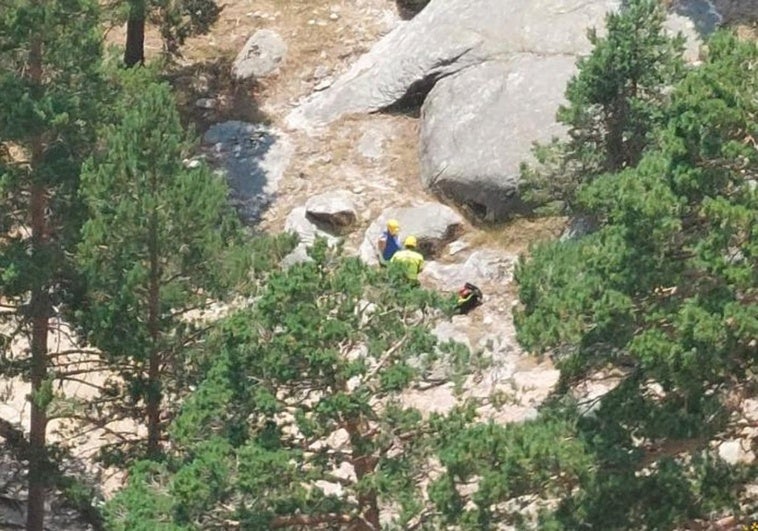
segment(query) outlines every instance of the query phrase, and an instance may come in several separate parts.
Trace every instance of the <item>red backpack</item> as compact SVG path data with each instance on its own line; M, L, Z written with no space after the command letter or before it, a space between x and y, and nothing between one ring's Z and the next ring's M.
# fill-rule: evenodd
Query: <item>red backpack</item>
M466 282L462 288L458 292L458 297L456 307L457 313L466 314L476 307L483 303L483 295L480 289L476 286L470 283Z

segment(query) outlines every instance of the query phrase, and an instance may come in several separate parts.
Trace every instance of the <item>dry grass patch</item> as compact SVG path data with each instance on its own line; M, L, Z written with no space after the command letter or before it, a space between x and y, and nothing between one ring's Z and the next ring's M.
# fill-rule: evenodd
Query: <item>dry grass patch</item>
M366 51L377 37L380 31L375 17L367 15L366 11L372 9L371 2L358 6L352 1L306 0L234 0L226 4L210 34L189 39L182 50L187 62L214 61L221 57L233 59L249 37L257 30L270 29L279 33L287 44L288 50L279 68L278 75L261 80L259 96L275 109L288 106L298 98L310 92L314 84L313 73L318 66L326 66L330 73L344 69L354 57Z
M266 215L264 226L265 230L280 230L288 213L295 207L303 204L311 196L328 191L343 189L353 192L356 197L361 218L359 226L354 229L358 233L387 207L408 206L435 199L422 186L419 176L419 165L417 147L417 120L404 116L375 114L367 116L348 116L334 122L316 138L308 138L303 132L293 132L293 139L296 149L292 162L283 177L279 197ZM359 147L365 134L378 138L379 149L376 158L367 157ZM357 236L349 240L359 241Z
M477 227L467 239L473 247L486 247L499 249L518 254L528 252L530 246L540 241L555 239L560 235L567 225L567 217L546 217L544 218L517 218L502 225Z
M735 30L737 35L740 39L747 40L758 41L758 23L755 22L751 24L738 24Z

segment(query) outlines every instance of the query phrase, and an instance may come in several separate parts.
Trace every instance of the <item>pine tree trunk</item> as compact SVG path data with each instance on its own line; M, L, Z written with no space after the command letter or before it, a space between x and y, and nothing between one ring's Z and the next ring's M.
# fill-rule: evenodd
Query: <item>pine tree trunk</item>
M127 67L131 67L144 64L144 54L145 20L146 17L144 0L130 0L129 14L127 24L127 31L124 58L124 62Z
M46 465L46 429L47 425L46 404L37 401L47 375L48 350L47 345L50 304L47 291L47 279L43 276L38 276L34 281L30 303L32 331L31 340L31 409L30 426L28 506L26 531L42 531L44 526L44 506L47 482ZM46 219L47 195L45 187L37 183L32 183L30 195L30 215L32 254L35 264L45 259L42 254L47 243L47 223ZM33 86L39 86L42 79L42 43L38 35L32 39L30 50L28 76ZM43 155L43 139L39 136L31 141L31 172L38 171Z
M619 171L627 167L628 159L628 155L624 139L625 133L625 129L628 123L630 111L627 94L618 95L611 107L606 118L606 171L613 172Z
M360 448L364 447L363 436L361 428L358 419L350 419L346 424L346 429L350 438L352 450L352 463L356 477L356 480L360 482L363 477L373 472L376 465L377 459L372 455L361 452ZM380 515L376 491L372 489L361 492L358 497L358 504L363 518L350 528L356 531L378 531L381 529L380 520Z
M148 374L148 390L146 408L148 431L148 456L153 458L158 456L160 448L159 444L160 438L160 410L161 394L160 377L159 316L160 306L159 297L160 293L157 236L157 217L153 213L150 225L150 236L149 251L150 269L148 311L148 324L151 341L151 349L149 357Z
M49 301L43 279L39 279L32 291L30 304L32 324L31 349L31 405L29 463L29 494L27 524L27 531L42 531L44 519L44 505L46 485L46 431L47 421L45 404L41 404L36 400L46 378ZM44 243L46 222L44 217L46 199L44 188L35 185L32 189L31 201L33 254L37 254Z

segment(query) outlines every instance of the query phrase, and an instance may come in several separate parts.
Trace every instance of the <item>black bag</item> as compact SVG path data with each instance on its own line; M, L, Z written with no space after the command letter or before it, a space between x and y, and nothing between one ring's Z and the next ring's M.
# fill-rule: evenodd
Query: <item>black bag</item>
M483 295L480 289L476 286L470 283L466 282L463 288L458 291L458 297L456 307L457 313L466 314L476 307L483 303Z

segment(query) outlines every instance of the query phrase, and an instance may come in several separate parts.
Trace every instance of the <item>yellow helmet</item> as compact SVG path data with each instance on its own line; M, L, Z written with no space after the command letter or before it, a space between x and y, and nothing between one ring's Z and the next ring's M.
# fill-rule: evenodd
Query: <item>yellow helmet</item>
M394 235L398 234L400 229L400 225L398 221L395 219L390 219L387 223L387 229L390 233Z
M417 239L415 236L411 235L407 237L406 237L404 241L404 247L409 248L415 248L417 245Z

